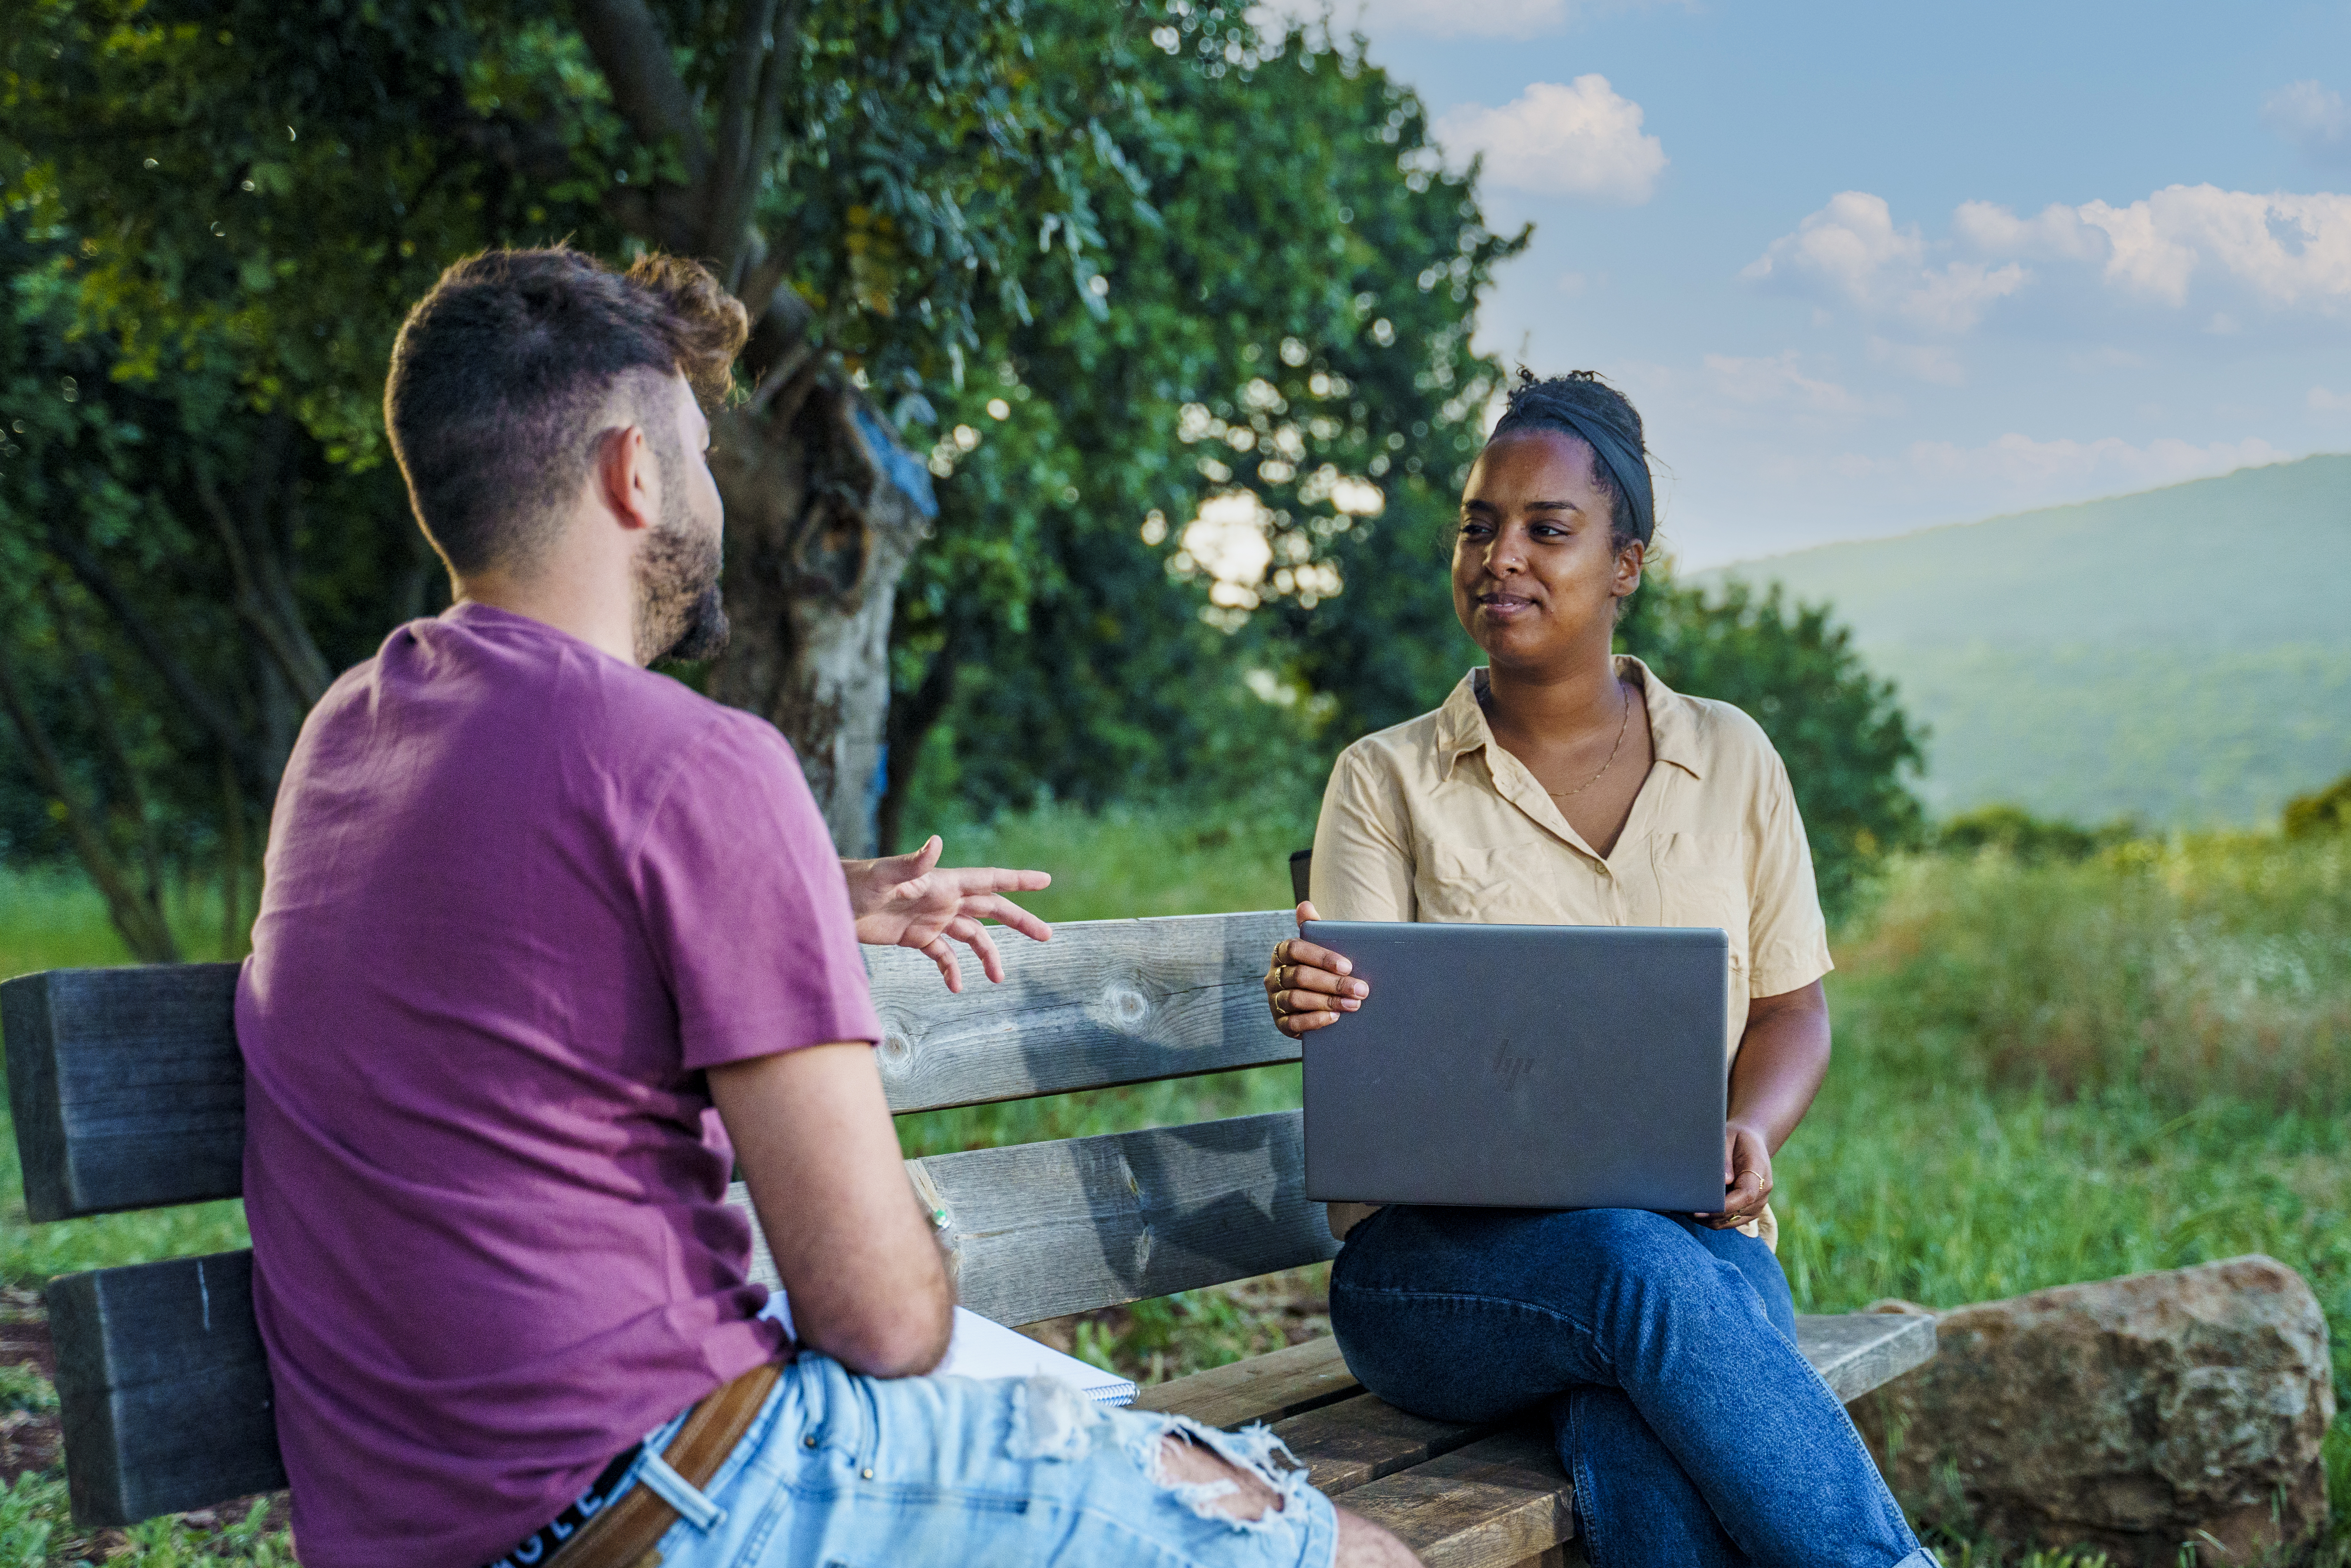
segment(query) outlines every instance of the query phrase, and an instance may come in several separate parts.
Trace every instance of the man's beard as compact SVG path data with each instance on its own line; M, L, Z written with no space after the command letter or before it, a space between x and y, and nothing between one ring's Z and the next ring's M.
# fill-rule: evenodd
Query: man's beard
M716 657L726 647L729 630L720 591L721 546L718 537L697 535L684 513L682 497L665 496L662 518L639 554L635 573L634 650L642 665L663 660L694 662Z

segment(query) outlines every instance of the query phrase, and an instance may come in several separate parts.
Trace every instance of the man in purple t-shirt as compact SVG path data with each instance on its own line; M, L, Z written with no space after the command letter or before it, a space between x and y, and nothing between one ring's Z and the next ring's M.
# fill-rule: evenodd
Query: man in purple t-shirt
M655 658L717 651L720 510L697 394L720 394L746 331L741 309L699 266L654 256L621 274L561 250L494 253L452 267L403 326L387 385L386 419L419 521L452 572L454 608L401 629L334 685L304 724L273 818L266 893L236 1005L249 1086L246 1184L257 1298L304 1561L326 1568L467 1568L495 1561L588 1567L1138 1562L1301 1567L1411 1561L1394 1539L1337 1511L1255 1443L1161 1416L1099 1411L1060 1384L927 1378L946 1340L952 1289L903 1167L878 1073L859 938L922 947L956 984L951 937L1001 974L981 919L1047 932L1000 896L1041 874L935 870L937 852L843 867L788 745L771 726L646 670ZM763 1313L746 1220L723 1199L738 1160L792 1305L792 1333Z

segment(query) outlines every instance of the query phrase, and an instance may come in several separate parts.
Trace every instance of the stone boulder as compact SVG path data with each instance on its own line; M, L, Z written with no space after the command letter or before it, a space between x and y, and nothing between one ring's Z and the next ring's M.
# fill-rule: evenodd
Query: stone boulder
M2182 1270L2072 1286L1938 1312L1937 1358L1855 1404L1853 1413L1891 1486L1911 1511L1970 1538L2053 1548L2081 1545L2107 1551L2118 1568L2273 1562L2324 1530L2328 1507L2321 1445L2335 1413L2326 1323L2314 1293L2294 1271L2267 1256L2248 1256ZM1925 1312L1907 1302L1882 1302L1871 1310Z

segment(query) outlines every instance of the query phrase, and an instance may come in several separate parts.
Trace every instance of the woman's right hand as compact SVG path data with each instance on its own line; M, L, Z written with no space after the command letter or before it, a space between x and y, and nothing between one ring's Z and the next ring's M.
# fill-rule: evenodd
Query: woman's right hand
M1264 983L1276 1027L1293 1039L1337 1021L1342 1013L1356 1011L1368 995L1368 983L1352 977L1352 965L1345 957L1301 938L1289 938L1276 945ZM1299 904L1296 915L1301 923L1320 919L1310 901Z

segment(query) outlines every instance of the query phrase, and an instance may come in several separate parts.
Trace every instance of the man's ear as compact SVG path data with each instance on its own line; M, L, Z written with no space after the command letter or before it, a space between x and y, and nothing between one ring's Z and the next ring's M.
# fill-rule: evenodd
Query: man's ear
M599 439L592 476L598 498L624 530L653 528L659 517L658 477L649 441L642 426L631 424L607 429Z

